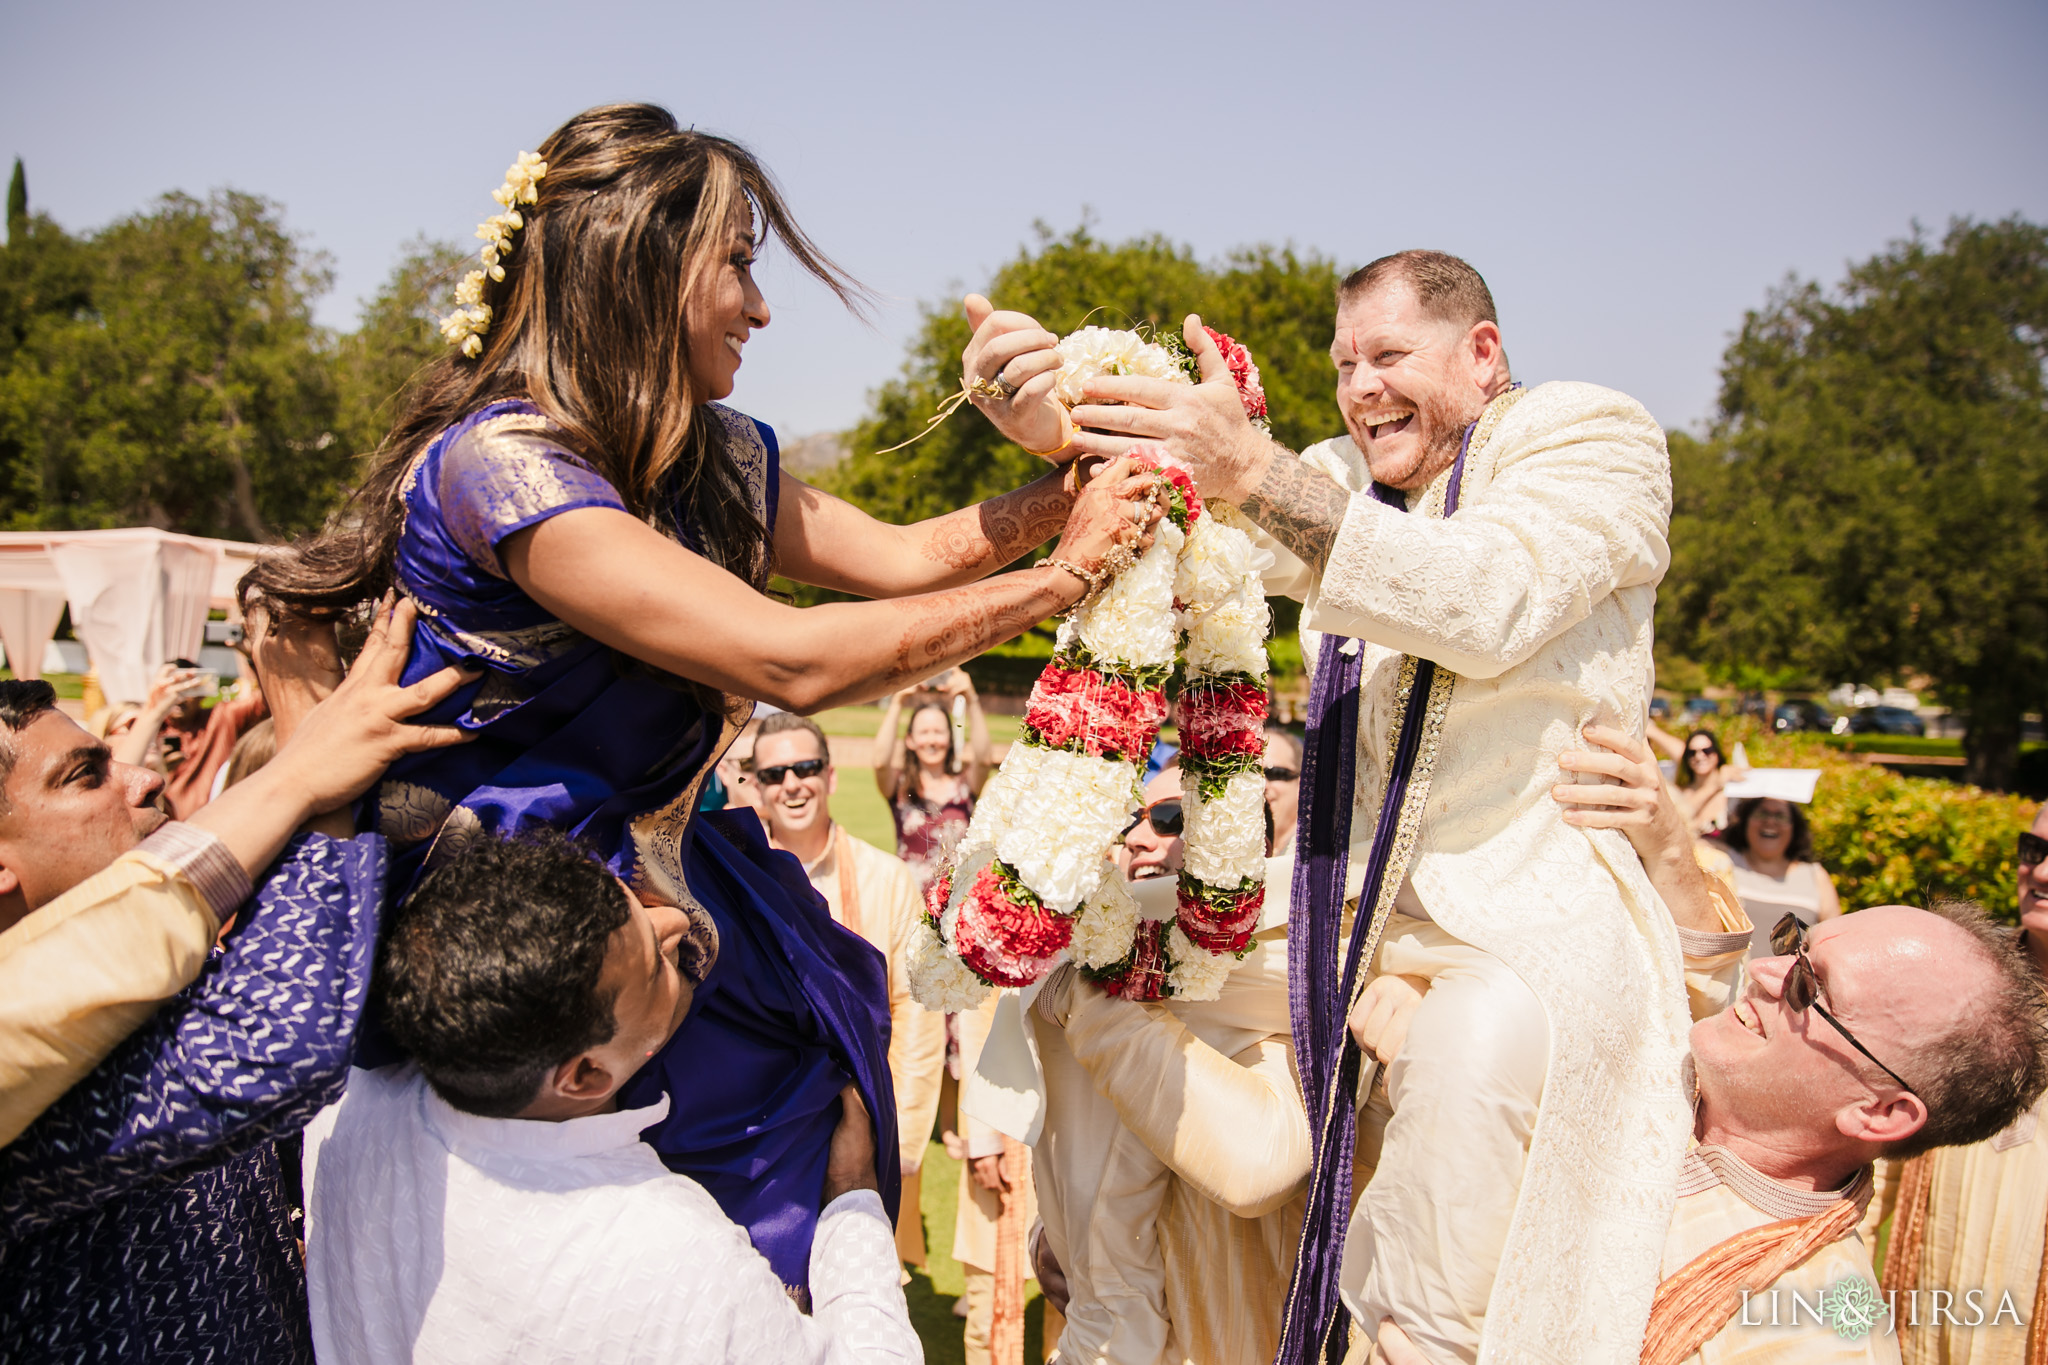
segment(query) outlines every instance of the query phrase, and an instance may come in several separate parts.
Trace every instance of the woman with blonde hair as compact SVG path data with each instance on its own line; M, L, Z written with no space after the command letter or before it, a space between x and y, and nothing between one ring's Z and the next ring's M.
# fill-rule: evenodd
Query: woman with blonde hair
M1150 541L1154 478L1119 460L1074 495L1056 471L1006 496L909 527L888 526L779 470L774 432L717 401L731 393L747 339L771 317L751 270L771 232L802 268L851 303L859 289L803 235L764 168L738 143L679 126L665 109L626 103L575 116L509 170L481 257L443 326L452 350L422 373L351 504L320 539L258 562L243 588L290 612L344 614L393 586L420 609L407 682L456 663L477 677L423 721L466 729L473 741L393 766L360 815L392 842L394 895L403 896L423 867L475 838L552 825L587 843L637 894L688 909L692 932L663 948L663 967L704 983L689 1019L620 1096L625 1109L676 1099L647 1137L669 1166L698 1180L742 1226L788 1286L802 1290L841 1086L858 1084L884 1152L896 1148L885 1048L888 1015L880 957L830 920L794 858L773 852L750 814L696 810L713 765L757 699L800 712L870 699L971 656L1080 601L1092 582ZM769 572L876 600L793 608L765 593ZM1057 365L1027 361L1003 379L995 404L1039 404ZM1035 568L987 576L1055 535L1057 554ZM882 1163L883 1202L895 1213L896 1167ZM1039 332L1012 343L1016 354L1051 341Z

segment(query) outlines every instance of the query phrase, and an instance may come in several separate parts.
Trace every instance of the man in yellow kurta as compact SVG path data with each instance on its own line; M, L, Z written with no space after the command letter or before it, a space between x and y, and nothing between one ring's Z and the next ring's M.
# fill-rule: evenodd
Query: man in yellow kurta
M2048 1364L2048 1266L2044 1266L2044 1238L2048 1238L2048 1099L1984 1142L1930 1152L1907 1162L1883 1162L1878 1171L1879 1194L1865 1221L1870 1236L1885 1217L1892 1219L1883 1286L1900 1302L1902 1352L1908 1365L2036 1365ZM2020 842L2018 906L2023 944L2048 989L2048 841L2048 806L2043 807ZM2018 1312L1999 1312L2008 1301Z
M937 1115L945 1048L945 1016L924 1009L911 998L906 967L911 939L923 910L915 876L904 861L852 836L830 818L829 799L837 785L827 740L815 722L783 712L764 717L754 742L751 769L757 804L774 844L797 856L837 922L864 938L886 957L891 1026L889 1065L895 1091L904 1192L899 1219L899 1247L905 1247L904 1231L917 1225L920 1165Z

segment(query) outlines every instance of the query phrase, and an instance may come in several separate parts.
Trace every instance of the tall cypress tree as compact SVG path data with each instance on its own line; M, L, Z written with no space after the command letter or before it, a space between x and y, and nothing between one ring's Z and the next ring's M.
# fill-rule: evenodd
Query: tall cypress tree
M27 228L28 204L24 165L18 155L14 162L8 193L7 206L8 243L16 246L24 240Z

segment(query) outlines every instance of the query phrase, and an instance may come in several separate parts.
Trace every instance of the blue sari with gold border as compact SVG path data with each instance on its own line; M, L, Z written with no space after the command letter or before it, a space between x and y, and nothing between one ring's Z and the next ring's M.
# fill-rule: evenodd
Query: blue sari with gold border
M720 930L721 953L681 1030L621 1094L629 1106L664 1090L673 1100L668 1118L644 1135L671 1168L703 1183L790 1286L804 1286L840 1087L854 1081L877 1125L877 1152L896 1151L884 960L870 945L836 924L793 856L771 849L752 811L697 813L698 799L713 764L739 728L731 716L707 711L677 679L617 653L548 614L505 574L497 548L510 534L571 509L625 506L612 486L551 436L547 422L529 405L514 400L485 407L444 432L415 461L400 489L405 511L393 577L420 611L405 683L457 664L484 674L422 719L472 731L470 743L400 760L364 801L363 821L391 842L393 895L404 896L423 869L475 839L547 824L585 841L635 890L707 910ZM754 497L754 510L773 536L779 453L771 428L715 404L705 414ZM679 500L659 529L690 545L690 520ZM877 1172L893 1217L901 1183L895 1162L880 1162Z

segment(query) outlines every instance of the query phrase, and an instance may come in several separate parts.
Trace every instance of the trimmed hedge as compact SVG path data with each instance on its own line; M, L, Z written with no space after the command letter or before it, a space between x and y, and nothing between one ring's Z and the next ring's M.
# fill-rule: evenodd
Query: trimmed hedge
M1973 900L2004 922L2016 922L2016 838L2033 820L2039 803L1946 780L1899 775L1885 768L1853 762L1819 735L1768 736L1753 718L1734 718L1716 727L1724 754L1741 741L1754 767L1823 768L1809 815L1817 860L1833 875L1845 909L1896 903L1921 905L1941 896Z

